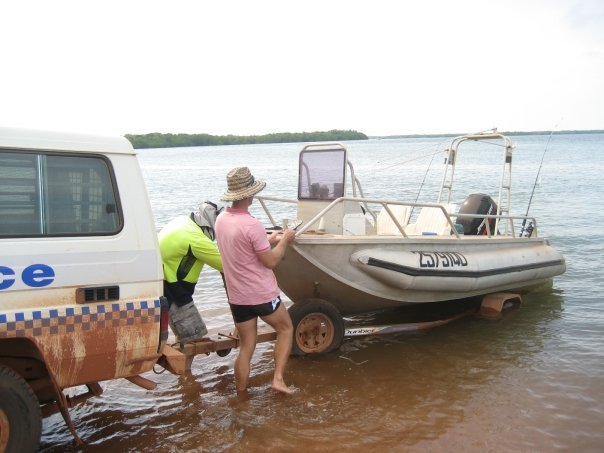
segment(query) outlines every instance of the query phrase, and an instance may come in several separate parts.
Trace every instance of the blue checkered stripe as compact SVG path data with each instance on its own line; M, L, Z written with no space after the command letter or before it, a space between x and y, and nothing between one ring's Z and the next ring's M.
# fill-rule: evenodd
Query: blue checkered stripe
M150 301L145 301L77 306L42 310L36 310L17 312L0 313L0 338L13 337L31 337L69 333L77 331L88 331L94 329L113 327L130 326L148 323L160 323L161 304L159 300Z

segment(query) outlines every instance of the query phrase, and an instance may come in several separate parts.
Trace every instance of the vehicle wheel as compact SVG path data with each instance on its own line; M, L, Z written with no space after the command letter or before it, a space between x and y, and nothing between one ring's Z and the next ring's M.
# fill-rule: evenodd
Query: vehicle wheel
M300 355L326 353L338 349L342 342L344 337L344 321L338 310L329 302L319 299L309 299L298 303L294 303L288 310L292 320L294 331L292 350L293 355Z
M24 379L10 368L0 365L0 451L9 453L16 452L34 452L38 450L41 432L41 413L38 400L31 388Z

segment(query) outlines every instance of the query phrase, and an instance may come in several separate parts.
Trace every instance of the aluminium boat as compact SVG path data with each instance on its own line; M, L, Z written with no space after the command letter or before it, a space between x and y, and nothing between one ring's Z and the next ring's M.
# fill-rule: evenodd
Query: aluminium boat
M565 259L545 238L538 236L537 220L531 216L510 214L513 144L508 136L492 131L455 137L445 151L445 167L437 199L432 203L365 197L345 146L338 143L311 144L304 147L299 155L298 192L296 199L267 196L257 196L273 228L281 228L275 217L274 203L289 203L295 206L297 223L296 240L287 250L283 260L274 270L280 288L294 302L290 310L294 324L308 316L329 319L414 304L442 302L503 292L522 293L549 282L556 276L565 272ZM503 150L500 177L491 194L481 193L468 194L460 205L453 204L452 193L458 154L467 142L497 143Z

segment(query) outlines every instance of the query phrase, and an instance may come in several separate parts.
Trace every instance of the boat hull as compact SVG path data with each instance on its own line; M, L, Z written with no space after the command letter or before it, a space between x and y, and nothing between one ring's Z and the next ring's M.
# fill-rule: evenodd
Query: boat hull
M334 304L343 315L348 315L415 304L453 300L502 291L526 292L549 281L566 270L564 259L546 240L539 238L488 238L484 237L444 238L429 237L413 238L358 237L331 235L306 237L302 235L287 251L284 260L274 269L280 288L295 303L311 298L324 299Z

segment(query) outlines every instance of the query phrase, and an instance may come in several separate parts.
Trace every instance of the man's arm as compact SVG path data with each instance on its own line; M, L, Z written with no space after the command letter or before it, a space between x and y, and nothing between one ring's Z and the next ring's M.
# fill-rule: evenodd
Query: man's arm
M222 273L223 269L221 256L215 243L202 234L199 240L191 243L191 248L192 246L194 256L199 260Z
M262 252L257 255L262 264L269 269L274 269L284 256L287 246L295 239L295 231L291 229L285 229L280 237L276 245L272 249ZM276 235L272 235L269 241L272 244L276 238Z

